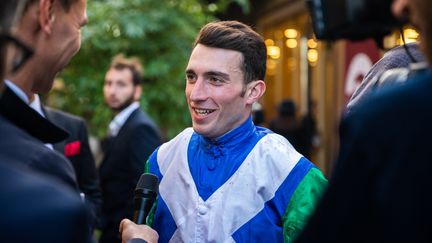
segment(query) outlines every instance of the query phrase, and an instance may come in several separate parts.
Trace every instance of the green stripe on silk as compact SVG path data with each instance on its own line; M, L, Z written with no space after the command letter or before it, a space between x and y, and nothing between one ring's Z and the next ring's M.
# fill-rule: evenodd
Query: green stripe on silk
M151 226L153 225L154 215L156 210L157 204L156 202L155 202L148 216L147 225ZM144 171L144 173L149 173L149 160L147 160L145 164Z
M295 239L301 231L306 223L309 217L313 212L322 194L326 188L327 184L327 180L321 172L321 171L316 168L312 168L306 175L300 183L296 189L290 201L283 217L283 223L284 231L283 229L284 241L285 243L289 243L294 242Z

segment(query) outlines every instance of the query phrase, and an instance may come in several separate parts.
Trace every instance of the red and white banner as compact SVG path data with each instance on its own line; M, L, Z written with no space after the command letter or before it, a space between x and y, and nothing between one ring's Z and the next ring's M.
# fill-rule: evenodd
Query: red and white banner
M345 99L344 104L347 104L351 96L354 92L366 74L370 69L374 63L378 61L380 57L380 53L378 48L375 42L371 39L367 39L369 40L358 42L353 42L347 41L345 49L345 63L344 86L344 95Z

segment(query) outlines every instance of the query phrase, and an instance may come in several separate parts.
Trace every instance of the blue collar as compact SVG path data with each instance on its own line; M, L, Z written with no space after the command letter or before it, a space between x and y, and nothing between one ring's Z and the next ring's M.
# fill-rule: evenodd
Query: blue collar
M238 127L219 137L214 139L207 138L199 135L200 146L205 152L210 154L214 156L215 158L229 154L231 155L235 153L241 152L245 141L250 140L255 133L256 132L256 128L252 121L252 116L250 116L245 122Z

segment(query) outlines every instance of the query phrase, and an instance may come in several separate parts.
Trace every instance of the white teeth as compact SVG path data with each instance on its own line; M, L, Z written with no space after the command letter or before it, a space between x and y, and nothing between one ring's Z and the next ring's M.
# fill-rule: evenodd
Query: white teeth
M196 113L203 115L212 113L214 110L200 109L194 109Z

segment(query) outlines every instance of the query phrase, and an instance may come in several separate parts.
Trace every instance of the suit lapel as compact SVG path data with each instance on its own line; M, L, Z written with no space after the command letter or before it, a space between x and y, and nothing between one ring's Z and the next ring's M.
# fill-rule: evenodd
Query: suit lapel
M102 163L100 167L102 169L106 164L107 158L109 158L111 151L112 153L113 147L117 142L118 141L123 141L122 137L126 134L133 122L136 117L139 113L140 112L140 108L136 108L138 109L134 110L120 129L116 137L106 137L104 143L103 141L103 146L104 158Z
M136 108L138 109L134 110L126 120L122 127L120 129L117 135L117 136L113 137L116 138L121 137L129 128L133 122L135 118L139 113L140 112L140 108Z
M58 127L41 116L34 110L28 105L24 102L11 90L6 86L3 94L0 98L0 113L6 118L17 126L24 130L31 135L45 143L54 143L65 139L70 135L65 131Z
M64 155L64 148L66 144L67 140L68 139L65 139L59 142L55 143L52 144L54 149L60 153ZM48 109L46 109L44 105L41 105L41 109L45 115L46 119L53 123L54 124L56 124L55 120L53 117L51 111L50 113Z

